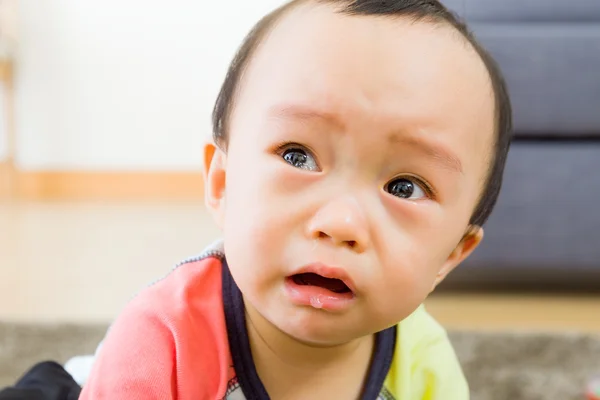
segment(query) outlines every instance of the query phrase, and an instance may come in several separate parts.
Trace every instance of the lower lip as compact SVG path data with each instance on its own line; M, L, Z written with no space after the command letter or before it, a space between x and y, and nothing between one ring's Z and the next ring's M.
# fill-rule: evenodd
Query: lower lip
M343 311L351 306L355 298L354 293L336 293L320 287L307 285L298 285L292 278L287 278L285 284L286 291L292 302L297 305L303 306L307 306L328 311Z

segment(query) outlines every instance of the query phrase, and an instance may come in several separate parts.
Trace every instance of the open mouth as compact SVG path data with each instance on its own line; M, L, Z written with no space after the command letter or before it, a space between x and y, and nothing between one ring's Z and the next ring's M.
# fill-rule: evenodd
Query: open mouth
M322 288L330 291L337 294L352 293L351 289L340 279L328 278L322 276L314 273L304 273L291 276L291 279L295 284L303 286L312 286Z

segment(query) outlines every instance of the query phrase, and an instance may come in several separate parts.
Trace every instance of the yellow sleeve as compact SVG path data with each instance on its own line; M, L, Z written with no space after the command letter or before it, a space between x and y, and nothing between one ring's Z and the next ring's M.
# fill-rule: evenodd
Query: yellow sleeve
M468 385L455 352L444 329L424 310L421 306L417 311L398 326L398 335L396 345L396 351L391 369L385 384L388 391L395 399L422 400L469 400L470 396Z
M412 386L415 400L468 400L470 396L468 385L457 358L454 350L445 332L431 338L416 350L413 362Z

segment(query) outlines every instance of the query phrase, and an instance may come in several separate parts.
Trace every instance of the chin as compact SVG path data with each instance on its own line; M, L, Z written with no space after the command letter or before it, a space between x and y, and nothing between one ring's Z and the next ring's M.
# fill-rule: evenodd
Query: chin
M326 312L318 310L307 310L302 317L293 319L286 319L280 324L275 324L281 331L295 340L301 343L316 347L329 347L344 344L368 334L368 332L357 332L347 328L345 323L334 316L325 314Z

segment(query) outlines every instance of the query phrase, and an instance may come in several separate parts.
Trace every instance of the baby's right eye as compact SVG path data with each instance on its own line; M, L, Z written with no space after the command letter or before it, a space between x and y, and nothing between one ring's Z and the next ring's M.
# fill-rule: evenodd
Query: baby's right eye
M287 147L282 153L282 158L289 164L296 168L311 171L318 171L319 168L315 159L313 155L308 151L299 146L295 147Z

